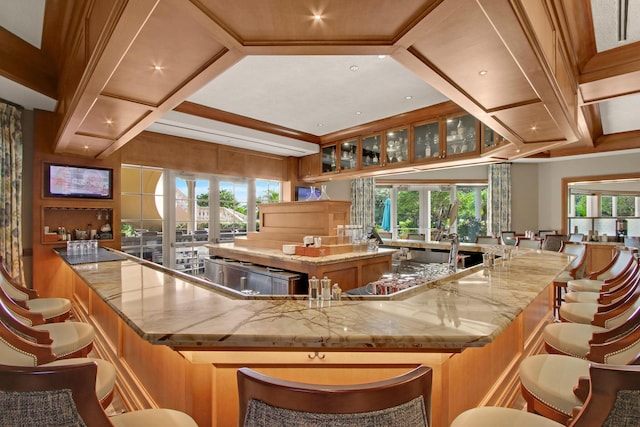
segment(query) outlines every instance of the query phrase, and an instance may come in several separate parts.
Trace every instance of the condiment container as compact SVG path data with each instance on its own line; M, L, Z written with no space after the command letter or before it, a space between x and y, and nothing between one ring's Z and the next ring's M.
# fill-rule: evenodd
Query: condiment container
M309 300L315 300L319 299L318 290L319 292L319 279L317 279L314 275L309 281L309 285L308 296Z
M324 277L324 278L320 280L321 284L321 290L322 288L321 296L322 300L330 300L331 298L331 280L325 276Z

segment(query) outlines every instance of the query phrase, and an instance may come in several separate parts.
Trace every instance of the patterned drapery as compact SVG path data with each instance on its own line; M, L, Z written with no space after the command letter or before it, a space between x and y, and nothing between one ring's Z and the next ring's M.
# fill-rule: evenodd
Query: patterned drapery
M5 265L13 277L24 283L24 279L22 259L22 217L21 213L22 205L23 142L22 127L22 108L0 100L0 233L0 251Z
M351 181L351 199L350 220L351 224L360 225L365 227L374 225L375 193L375 178L356 178Z
M502 163L498 164L489 164L489 173L488 184L489 188L488 203L489 207L488 211L488 233L496 236L500 236L500 232L511 230L511 164L507 163Z

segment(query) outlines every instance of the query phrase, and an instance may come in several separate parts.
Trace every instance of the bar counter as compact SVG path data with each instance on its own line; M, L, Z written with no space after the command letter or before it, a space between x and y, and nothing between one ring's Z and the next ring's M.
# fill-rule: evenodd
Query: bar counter
M129 256L126 260L70 265L59 258L61 267L73 275L73 296L79 318L93 324L97 329L96 350L99 355L113 361L118 368L119 390L126 404L134 409L157 406L170 407L188 412L202 425L235 426L237 414L235 372L239 366L248 366L281 378L320 383L354 383L386 378L405 372L422 363L434 369L433 400L433 427L447 426L455 416L467 408L481 404L507 405L517 394L517 363L523 356L539 351L542 345L541 330L551 319L550 282L570 261L570 257L558 253L520 249L512 259L486 271L480 266L470 268L451 278L435 281L392 299L344 296L340 301L312 301L296 296L247 296Z

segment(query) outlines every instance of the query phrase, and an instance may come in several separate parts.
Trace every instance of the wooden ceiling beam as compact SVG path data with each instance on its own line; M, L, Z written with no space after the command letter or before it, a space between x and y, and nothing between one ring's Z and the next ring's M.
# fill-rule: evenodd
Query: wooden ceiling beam
M51 60L37 48L28 43L0 26L0 75L47 96L54 99L58 98L57 86L58 84L58 77L56 68Z

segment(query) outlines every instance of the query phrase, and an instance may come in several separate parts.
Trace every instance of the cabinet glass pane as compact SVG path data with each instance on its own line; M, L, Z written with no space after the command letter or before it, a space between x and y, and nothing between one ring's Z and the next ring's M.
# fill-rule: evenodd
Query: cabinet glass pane
M389 131L387 134L386 147L386 155L387 163L392 163L408 161L408 129L402 129L400 130Z
M340 170L346 170L353 169L357 168L357 151L358 145L357 140L343 142L340 147L341 149L341 153Z
M380 165L381 143L381 139L380 135L374 135L362 139L362 163L363 167L374 166Z
M475 119L471 114L447 120L447 155L460 154L476 151L476 142Z
M505 142L505 138L486 125L483 124L484 128L484 147L489 148L489 147L498 146Z
M336 146L329 146L322 148L321 154L322 152L322 173L332 172L336 170Z
M414 127L414 159L420 159L438 157L439 153L439 122L435 122Z

